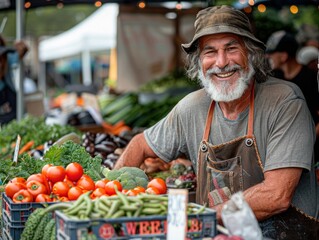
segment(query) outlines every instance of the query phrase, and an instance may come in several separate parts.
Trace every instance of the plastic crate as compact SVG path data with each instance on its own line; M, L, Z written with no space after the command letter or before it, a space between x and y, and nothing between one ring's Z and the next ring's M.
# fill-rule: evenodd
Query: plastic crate
M13 223L8 219L8 215L4 212L2 215L2 231L1 236L3 240L16 240L20 239L20 237L23 231L24 227L25 226L18 223Z
M130 217L124 217L112 219L77 220L68 217L60 211L55 211L56 225L57 240L72 240L87 239L89 235L94 235L95 239L101 240L104 239L166 239L167 222L166 224L167 216L145 216L137 218ZM188 215L188 225L187 239L202 239L206 237L213 237L217 235L217 231L216 226L217 224L215 211L207 208L204 213L198 214L192 214ZM191 203L189 203L195 205L197 204Z
M34 202L30 203L14 203L11 198L9 198L3 191L2 196L2 205L1 209L2 217L2 225L3 223L2 232L2 237L4 240L9 239L18 240L24 228L26 222L28 218L35 209L39 208L43 208L45 205L42 203L38 203ZM44 203L49 205L54 203Z

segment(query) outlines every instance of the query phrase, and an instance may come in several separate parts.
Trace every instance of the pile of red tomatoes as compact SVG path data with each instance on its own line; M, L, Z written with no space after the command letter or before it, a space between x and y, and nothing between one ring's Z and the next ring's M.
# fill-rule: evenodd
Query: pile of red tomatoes
M77 199L81 195L86 192L91 191L90 198L94 199L98 197L116 195L116 190L125 193L126 195L133 196L143 192L151 194L165 194L167 190L165 181L159 178L155 178L150 181L146 189L142 186L138 186L133 189L128 190L124 190L120 182L116 180L101 179L95 182L93 181L91 177L85 174L82 166L78 162L73 162L65 167L48 164L43 167L41 173L30 175L27 179L20 177L16 177L10 180L8 184L5 187L5 194L9 197L16 203L31 202L43 202L66 201L72 201Z

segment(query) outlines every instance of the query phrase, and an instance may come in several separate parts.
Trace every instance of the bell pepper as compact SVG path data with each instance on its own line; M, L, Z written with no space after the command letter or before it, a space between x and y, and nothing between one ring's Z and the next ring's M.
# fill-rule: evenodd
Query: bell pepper
M52 202L53 200L50 195L42 193L40 193L40 194L36 196L35 201L36 202Z
M48 191L45 185L40 182L36 180L30 180L30 181L26 183L28 184L26 186L28 191L34 196L32 197L35 197L40 194L47 194L48 192Z
M14 203L21 203L32 202L33 200L33 196L28 190L24 189L23 189L21 190L20 190L16 193L14 194L13 199L12 199Z

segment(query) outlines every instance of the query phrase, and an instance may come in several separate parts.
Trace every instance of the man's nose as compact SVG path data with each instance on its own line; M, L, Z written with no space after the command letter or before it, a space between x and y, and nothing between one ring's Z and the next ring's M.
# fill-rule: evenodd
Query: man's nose
M217 52L216 61L216 66L220 68L223 68L228 65L229 61L229 60L226 53L223 49L221 49Z

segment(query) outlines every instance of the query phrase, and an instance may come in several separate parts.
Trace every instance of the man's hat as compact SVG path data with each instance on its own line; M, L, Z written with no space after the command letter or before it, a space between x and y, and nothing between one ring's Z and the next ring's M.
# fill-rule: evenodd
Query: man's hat
M182 44L182 47L185 52L188 53L195 51L195 46L199 38L208 35L220 33L232 33L244 37L248 38L254 42L258 45L263 49L265 49L264 43L259 40L253 35L248 17L241 11L229 6L214 6L202 10L198 12L194 26L195 28L195 34L192 41L186 44Z
M266 44L266 53L283 52L287 52L289 56L295 56L298 49L299 45L294 36L291 34L285 31L281 30L281 31L274 32L269 38Z

